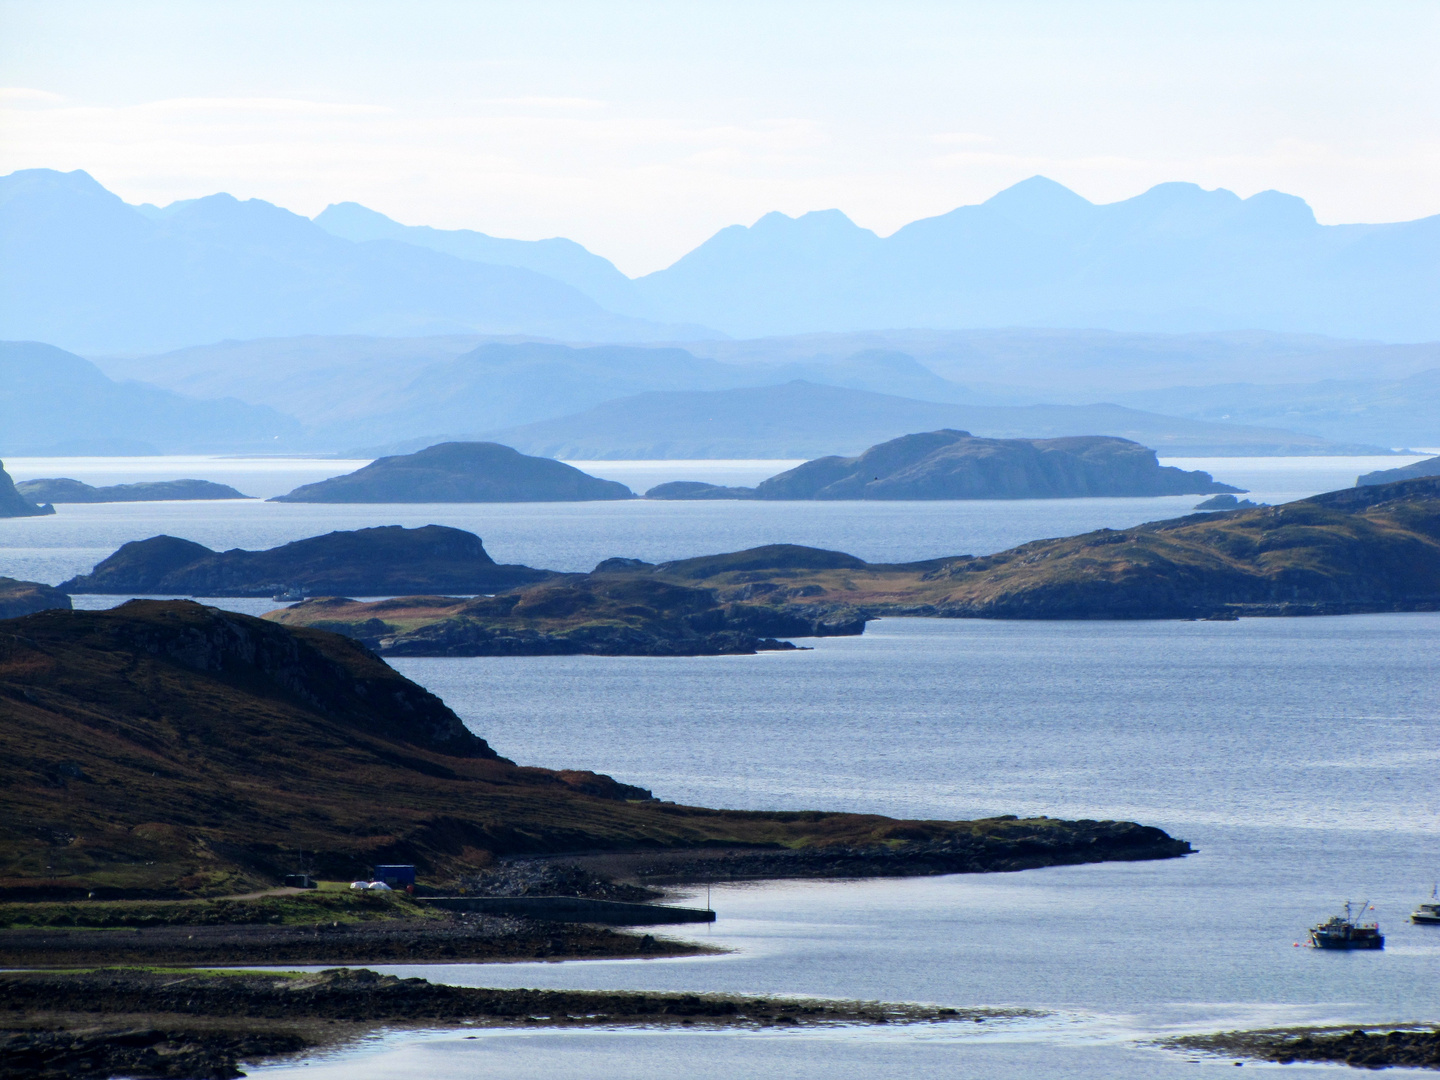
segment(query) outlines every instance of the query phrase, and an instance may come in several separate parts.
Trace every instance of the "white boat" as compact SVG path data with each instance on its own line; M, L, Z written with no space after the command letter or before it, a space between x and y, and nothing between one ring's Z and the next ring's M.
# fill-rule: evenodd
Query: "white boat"
M1411 922L1419 924L1440 924L1440 895L1436 895L1440 885L1432 887L1432 896L1430 901L1419 904L1411 916Z

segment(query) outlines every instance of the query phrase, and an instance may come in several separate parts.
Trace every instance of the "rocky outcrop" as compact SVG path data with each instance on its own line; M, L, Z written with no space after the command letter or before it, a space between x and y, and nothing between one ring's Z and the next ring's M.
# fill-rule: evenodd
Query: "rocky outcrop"
M330 533L262 551L232 550L220 553L193 542L165 535L126 544L86 575L77 576L59 586L64 592L120 595L267 596L294 589L308 595L382 595L402 593L480 593L508 589L554 577L550 571L494 563L477 535L453 528L431 525L413 529L394 526Z
M15 487L25 498L48 503L89 503L245 499L250 497L227 485L196 479L133 483L97 487L69 478L49 478L21 482Z
M463 600L439 597L408 597L365 604L342 598L315 599L266 615L273 621L343 633L391 656L609 655L678 656L748 654L796 647L780 638L862 634L867 616L851 607L747 602L650 576L597 574L567 578L500 595ZM778 602L785 599L762 590L753 595Z
M1440 475L1440 455L1400 468L1375 471L1359 476L1355 486L1373 486Z
M52 505L38 505L16 490L16 486L0 460L0 518L40 516L56 513Z
M1252 509L1264 504L1259 504L1249 499L1239 500L1235 495L1226 493L1215 495L1197 504L1193 509L1201 511Z
M50 609L70 609L72 604L69 596L63 592L45 584L0 577L0 619L15 618Z
M754 497L765 499L880 499L903 500L1055 498L1107 496L1152 496L1238 491L1205 473L1160 466L1155 451L1126 439L1102 436L1026 440L977 438L964 431L946 430L909 435L870 448L857 458L831 457L817 459L760 483Z
M757 498L755 489L743 487L729 487L694 481L672 481L655 486L645 492L644 498L662 500L741 500Z
M465 443L442 443L413 454L382 458L355 472L304 486L270 501L291 502L351 503L553 502L629 499L635 497L626 485L593 477L558 460L524 455L509 447L489 442Z

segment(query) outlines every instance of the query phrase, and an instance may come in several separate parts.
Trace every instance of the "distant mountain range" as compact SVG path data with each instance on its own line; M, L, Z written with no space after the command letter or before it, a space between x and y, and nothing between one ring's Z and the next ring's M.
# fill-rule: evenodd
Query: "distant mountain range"
M90 361L52 346L33 342L0 342L0 432L5 454L39 456L178 453L183 452L274 452L303 447L306 432L299 420L267 407L233 399L198 400L147 384L113 381Z
M485 434L487 438L532 454L568 459L811 458L832 454L852 455L903 434L957 427L988 438L1054 438L1084 435L1109 435L1130 439L1170 456L1205 456L1374 452L1374 448L1342 446L1292 432L1180 419L1111 405L1067 406L975 406L930 402L797 380L783 385L720 391L651 392L602 404L586 412Z
M1302 201L1270 191L1247 199L1175 183L1102 207L1040 177L881 239L833 210L725 229L669 268L635 280L570 240L523 241L401 224L353 202L331 205L313 221L261 201L218 195L161 206L130 206L82 172L24 171L0 179L0 337L23 338L0 353L13 375L0 391L0 453L342 449L515 432L523 449L562 445L612 457L641 445L699 446L712 438L648 413L651 429L606 427L591 410L634 410L647 394L728 394L797 381L923 403L970 408L1115 405L1178 420L1077 431L970 422L949 408L896 427L891 406L854 406L761 432L744 418L714 438L744 457L783 443L800 456L849 452L908 431L954 425L993 435L1119 434L1157 447L1226 446L1261 452L1332 445L1440 446L1440 342L1390 343L1323 336L1337 332L1395 339L1440 336L1440 217L1386 226L1319 226ZM39 340L77 351L40 363Z
M572 286L522 267L479 262L388 239L356 243L336 237L308 219L259 200L241 201L223 193L162 208L129 206L84 173L28 169L0 180L0 338L43 340L66 348L99 353L155 351L212 341L281 335L361 333L391 335L467 332L536 334L575 339L644 340L676 336L678 330L611 313Z
M914 222L884 239L832 209L799 216L769 213L751 226L731 225L665 269L634 280L570 240L516 241L469 231L406 226L355 203L334 204L312 221L265 202L218 194L161 207L128 205L84 173L38 169L0 177L0 337L34 339L97 354L154 351L222 340L309 334L512 334L594 342L628 342L913 328L1088 327L1164 333L1260 329L1406 341L1440 338L1440 216L1382 225L1319 225L1303 200L1269 190L1246 199L1184 183L1163 184L1129 200L1099 206L1043 177L1030 178L982 203Z

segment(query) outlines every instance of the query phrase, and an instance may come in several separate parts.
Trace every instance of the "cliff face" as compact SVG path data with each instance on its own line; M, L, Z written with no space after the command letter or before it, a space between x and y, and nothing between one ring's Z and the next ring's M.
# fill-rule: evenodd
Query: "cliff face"
M233 550L219 553L193 542L165 535L127 544L95 567L91 574L78 576L59 586L66 593L131 594L171 594L205 596L269 596L282 589L295 588L313 594L480 593L512 588L552 577L550 571L496 564L484 550L480 537L462 530L432 525L414 529L387 526L308 538L265 551Z
M609 500L634 498L627 486L595 478L558 460L526 456L511 448L495 443L445 443L408 455L382 458L353 473L304 486L270 501L348 503L485 502L539 502Z
M3 467L3 461L0 461L0 518L49 515L55 512L54 507L50 505L37 505L18 491L12 479Z
M755 490L756 497L768 499L895 499L900 500L1050 498L1192 494L1239 490L1214 481L1210 474L1160 466L1155 451L1128 440L1102 436L1031 440L977 438L964 431L945 430L905 436L873 447L857 458L820 458L762 482Z

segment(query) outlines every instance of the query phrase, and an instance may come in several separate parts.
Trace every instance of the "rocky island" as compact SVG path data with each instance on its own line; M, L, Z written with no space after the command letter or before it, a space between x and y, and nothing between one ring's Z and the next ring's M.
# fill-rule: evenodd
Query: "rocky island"
M629 499L635 496L626 485L593 477L558 460L525 455L507 446L486 442L466 443L454 442L434 445L413 454L383 457L352 473L305 485L269 501L319 503L557 502Z
M646 499L701 499L848 500L852 499L921 500L1066 498L1113 496L1127 497L1235 492L1240 489L1215 481L1210 474L1160 465L1155 451L1126 439L1104 436L1045 439L980 439L963 430L944 430L908 435L872 447L857 457L822 457L765 480L755 488L726 488L692 481L670 482L648 490Z
M245 499L250 498L231 486L198 479L185 479L100 486L93 486L77 480L62 477L30 480L16 484L16 488L25 498L48 503L92 503Z
M124 595L147 594L225 597L270 596L288 590L310 595L385 595L426 592L482 593L510 589L554 577L553 572L521 566L496 564L475 534L448 527L431 525L412 529L394 526L334 532L261 551L234 549L220 553L194 542L164 535L125 544L86 575L77 576L58 586L65 593Z
M266 618L289 626L307 626L346 634L389 656L596 655L680 656L742 654L796 647L776 638L852 635L862 633L866 620L859 612L798 605L721 602L712 590L629 573L596 573L566 577L504 594L466 599L439 597L409 597L364 604L345 598L317 598L268 614Z
M24 517L49 515L55 513L53 505L39 505L19 492L0 460L0 518Z

